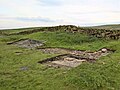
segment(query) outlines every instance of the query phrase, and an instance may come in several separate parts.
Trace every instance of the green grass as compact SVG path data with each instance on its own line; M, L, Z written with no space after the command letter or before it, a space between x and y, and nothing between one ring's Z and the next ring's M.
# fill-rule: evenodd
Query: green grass
M90 50L95 50L101 48L101 45L103 48L104 44L104 43L108 43L109 42L102 39L100 39L93 37L88 36L83 34L77 33L75 34L63 32L37 32L39 33L29 34L31 35L27 35L23 38L29 38L39 40L44 41L46 42L46 46L51 47L61 47L74 49L87 50L85 49Z
M0 37L0 90L120 90L120 41L118 40L108 40L100 39L82 34L77 33L75 34L63 32L37 32L39 33L35 33L27 35L16 35ZM50 57L57 56L54 54L44 54L41 52L37 50L33 50L22 48L12 45L6 45L7 42L18 40L23 38L27 38L45 41L46 47L61 47L74 49L79 50L89 50L93 51L98 50L101 48L106 47L117 50L116 51L116 52L104 57L102 57L94 63L88 63L86 62L79 66L75 68L68 70L61 68L57 69L51 68L47 68L45 67L47 66L36 63L39 61ZM21 70L22 66L28 68L25 70ZM20 53L22 54L18 55L14 52L22 52Z

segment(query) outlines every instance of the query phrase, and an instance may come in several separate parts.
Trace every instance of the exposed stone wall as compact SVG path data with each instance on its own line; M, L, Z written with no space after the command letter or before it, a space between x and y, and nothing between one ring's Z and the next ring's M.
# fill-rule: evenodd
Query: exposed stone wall
M83 29L82 32L88 34L88 35L92 35L92 36L100 38L113 39L120 39L120 30L112 30L98 29Z
M50 31L51 32L58 31L62 31L74 33L82 33L93 36L99 38L114 39L120 39L120 30L113 30L99 29L88 28L84 27L86 28L82 27L78 27L73 25L64 25L60 26L50 27L45 27L33 29L19 32L17 33L9 34L12 35L19 35L23 34L21 35L28 34L39 32L43 32L44 31L45 32Z
M99 29L87 28L77 27L73 27L69 29L68 27L65 31L67 32L78 33L82 33L93 36L99 38L113 39L120 39L120 30L113 30Z

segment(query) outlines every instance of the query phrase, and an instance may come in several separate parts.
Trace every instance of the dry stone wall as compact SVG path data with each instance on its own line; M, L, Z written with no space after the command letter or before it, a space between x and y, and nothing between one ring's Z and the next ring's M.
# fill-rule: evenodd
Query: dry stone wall
M120 39L120 30L113 30L109 29L111 30L103 29L96 29L84 27L79 27L72 25L63 25L61 26L47 27L38 28L29 30L23 31L17 33L13 33L10 35L21 35L22 33L22 35L26 34L30 34L38 32L44 32L42 31L46 32L51 31L49 32L62 31L73 33L82 33L83 34L84 33L85 34L99 38L112 39Z

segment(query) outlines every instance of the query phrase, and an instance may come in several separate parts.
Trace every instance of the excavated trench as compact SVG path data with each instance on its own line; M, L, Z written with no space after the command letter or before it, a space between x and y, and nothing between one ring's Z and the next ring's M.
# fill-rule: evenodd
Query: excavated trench
M63 48L36 48L43 53L48 54L57 54L59 55L51 58L48 58L44 60L38 62L38 63L48 65L46 66L53 67L70 67L68 68L76 67L83 63L84 62L94 62L98 59L103 56L105 56L115 51L116 50L112 50L107 48L103 48L95 52L91 52L85 51L75 50ZM45 44L41 41L40 41L29 39L22 39L17 41L16 41L8 43L7 42L8 46L10 44L16 45L21 47L30 48L28 49L33 49L37 47L43 46ZM18 55L22 53L17 52Z
M70 54L64 54L62 55L61 55L47 59L46 59L42 61L37 62L43 64L44 64L50 67L56 67L54 68L65 67L75 67L79 65L83 62L86 61L85 59L76 57Z
M67 49L55 48L46 48L42 49L38 49L40 50L44 53L49 53L54 54L52 53L57 54L55 53L59 54L58 53L62 55L60 55L50 58L40 61L37 63L48 65L46 66L58 68L61 67L67 67L69 68L76 67L83 63L84 62L94 62L98 59L103 56L105 56L113 52L114 52L114 50L106 49L108 48L103 48L95 52L82 51L72 50ZM65 54L61 54L63 53L67 53ZM65 52L62 52L63 51Z

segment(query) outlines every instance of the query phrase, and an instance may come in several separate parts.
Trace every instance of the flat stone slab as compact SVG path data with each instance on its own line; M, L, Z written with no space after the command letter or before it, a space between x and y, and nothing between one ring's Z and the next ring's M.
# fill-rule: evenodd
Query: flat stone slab
M87 61L85 60L81 60L73 58L68 58L70 57L66 58L63 60L62 59L57 61L53 61L50 63L62 66L71 67L76 67L80 65L81 64L83 64L81 63Z
M41 61L39 61L39 63L44 64L48 66L55 67L76 67L80 65L81 64L83 64L81 63L87 61L84 59L78 59L73 56L69 54L62 54L64 55L59 55L55 57L51 58Z

